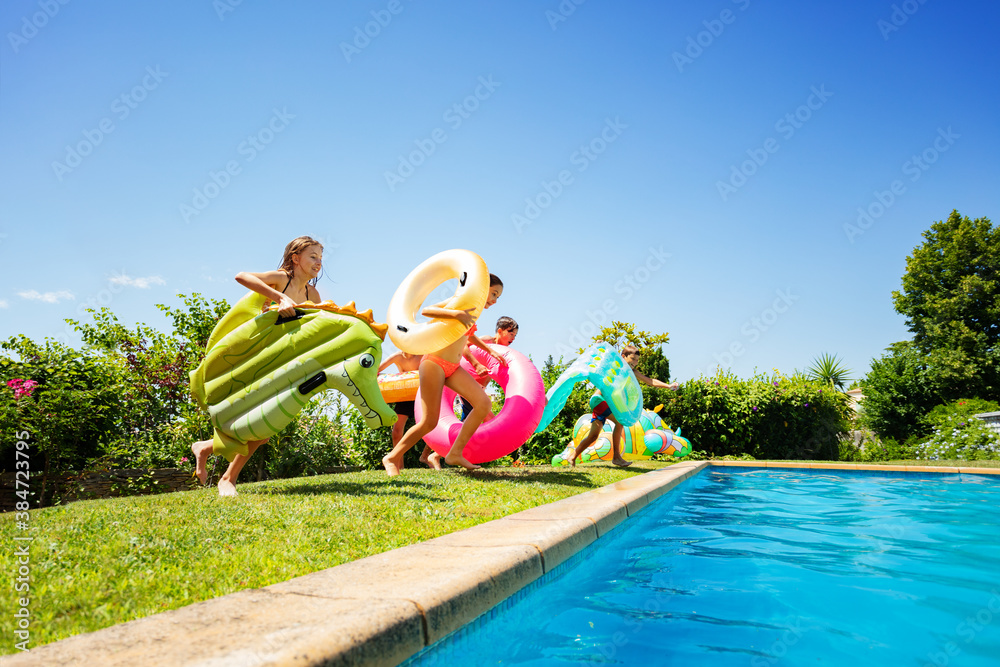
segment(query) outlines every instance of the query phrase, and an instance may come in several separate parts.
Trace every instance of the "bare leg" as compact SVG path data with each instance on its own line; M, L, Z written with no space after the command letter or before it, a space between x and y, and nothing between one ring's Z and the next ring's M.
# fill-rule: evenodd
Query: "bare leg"
M391 440L394 447L399 441L405 433L405 429L408 417L405 415L397 413L397 420L393 426L391 432Z
M570 466L575 467L577 459L586 449L596 441L603 428L603 423L596 419L591 422L591 427L589 432L575 449L574 455Z
M419 368L420 396L422 403L422 419L407 431L390 452L381 461L389 477L398 476L403 466L403 457L405 453L434 428L438 420L440 410L441 394L445 379L443 370L436 363L428 361L421 363Z
M207 460L213 449L213 440L205 440L193 443L191 448L195 458L195 476L203 486L207 480Z
M622 467L627 467L631 465L631 462L624 459L621 454L621 445L624 429L620 424L616 423L615 424L612 441L612 448L613 456L612 463L617 466Z
M220 496L238 496L235 486L241 471L248 460L259 447L268 441L264 440L248 442L248 455L244 456L240 454L236 455L219 481L218 488Z
M486 418L488 414L492 416L492 402L481 385L466 371L460 367L446 382L447 386L463 396L472 406L472 410L465 419L459 432L444 461L450 465L459 466L471 470L481 468L476 464L472 464L463 455L464 448L476 430Z

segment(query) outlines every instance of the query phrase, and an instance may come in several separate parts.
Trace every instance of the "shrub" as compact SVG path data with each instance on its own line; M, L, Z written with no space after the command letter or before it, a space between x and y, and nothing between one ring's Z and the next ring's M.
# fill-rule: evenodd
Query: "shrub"
M947 404L936 406L922 418L921 422L929 428L943 428L956 426L961 422L969 422L976 414L1000 411L1000 404L995 402L976 398L969 398L955 401Z
M935 429L930 438L915 447L915 458L921 460L995 460L1000 459L1000 437L979 419L971 418L970 420Z
M0 347L10 355L0 355L0 453L6 461L13 461L14 456L8 455L16 444L18 433L28 430L33 447L28 451L39 460L31 462L31 471L55 472L84 467L89 460L102 455L104 446L118 437L120 417L126 408L121 398L115 372L100 356L78 351L51 340L40 344L20 335L0 343Z
M837 458L839 436L848 429L847 396L824 383L810 380L800 375L786 376L776 371L773 375L758 374L747 380L742 380L730 372L719 371L715 376L689 380L674 394L668 390L647 390L647 406L662 399L664 407L661 413L664 422L691 440L694 446L707 452L709 456L750 455L757 459L817 459L832 460Z
M891 438L881 439L871 431L860 431L860 438L856 441L846 437L841 439L839 447L839 460L849 462L866 463L914 459L913 439L900 443Z

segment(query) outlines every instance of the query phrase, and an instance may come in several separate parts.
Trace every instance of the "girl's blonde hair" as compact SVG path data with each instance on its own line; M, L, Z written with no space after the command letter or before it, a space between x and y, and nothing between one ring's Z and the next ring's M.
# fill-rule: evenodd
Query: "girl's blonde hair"
M621 353L622 356L634 354L639 352L639 350L635 345L627 344L622 348Z
M294 264L291 256L302 253L310 246L316 245L323 249L323 245L309 236L300 236L290 242L286 245L281 263L277 269L283 270L291 277L294 272ZM315 285L318 281L318 276L315 280L308 281Z

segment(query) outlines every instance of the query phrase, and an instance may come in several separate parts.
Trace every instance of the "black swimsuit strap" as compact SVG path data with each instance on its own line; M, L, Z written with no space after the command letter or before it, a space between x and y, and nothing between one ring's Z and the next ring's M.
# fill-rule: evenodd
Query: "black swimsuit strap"
M305 286L305 300L308 301L309 299L309 283L307 282ZM281 293L284 294L291 282L292 278L290 275L285 287Z

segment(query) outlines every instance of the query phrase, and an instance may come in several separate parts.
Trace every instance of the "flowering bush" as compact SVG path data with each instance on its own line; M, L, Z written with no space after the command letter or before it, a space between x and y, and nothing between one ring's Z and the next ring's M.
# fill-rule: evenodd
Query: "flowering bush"
M972 418L967 421L956 423L952 425L934 429L930 438L924 442L917 445L915 449L915 457L919 460L1000 460L1000 437L979 419Z
M992 401L974 398L958 399L950 403L937 406L927 413L921 420L923 424L932 429L938 429L957 426L959 423L968 422L973 419L975 414L1000 411L1000 405Z
M30 398L34 390L39 384L33 380L26 380L18 378L7 381L7 386L13 390L15 400L25 397Z

